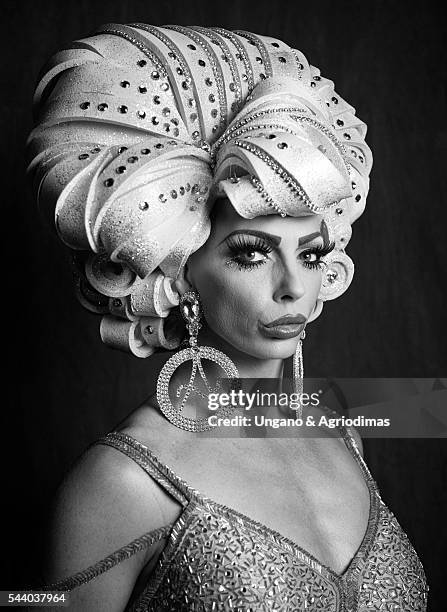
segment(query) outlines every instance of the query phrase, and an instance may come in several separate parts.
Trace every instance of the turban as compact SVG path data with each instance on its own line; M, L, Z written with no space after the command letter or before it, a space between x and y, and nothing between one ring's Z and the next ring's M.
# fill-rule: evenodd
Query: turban
M334 92L334 84L308 63L303 54L279 40L242 31L231 32L220 28L107 24L91 37L76 41L55 55L42 70L34 96L36 124L28 140L29 168L42 213L54 223L59 237L71 251L78 298L85 307L102 315L101 336L106 343L144 358L159 348L174 349L182 338L171 315L180 298L173 284L189 256L207 240L210 230L210 210L217 197L226 196L240 216L250 219L260 215L298 216L318 213L323 216L335 245L324 274L320 298L329 300L341 294L350 283L354 266L344 250L351 236L351 225L364 210L373 156L365 142L366 125L355 116L355 109Z

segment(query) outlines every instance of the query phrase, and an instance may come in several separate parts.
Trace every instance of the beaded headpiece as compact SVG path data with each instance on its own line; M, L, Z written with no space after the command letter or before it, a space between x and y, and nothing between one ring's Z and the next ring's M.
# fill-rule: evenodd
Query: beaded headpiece
M209 211L218 196L227 196L238 213L245 218L271 214L294 216L321 213L336 247L328 257L319 298L332 299L342 293L352 280L353 264L344 251L351 235L351 225L364 210L373 156L365 142L366 125L355 116L355 110L334 91L333 83L307 62L303 54L279 40L242 31L231 32L220 28L107 24L93 36L76 42L54 56L44 69L35 92L36 126L29 138L30 167L42 211L53 218L60 238L72 250L78 298L89 310L102 314L101 335L105 342L144 358L158 348L174 349L180 343L168 316L180 299L172 284L190 255L206 241L210 230Z

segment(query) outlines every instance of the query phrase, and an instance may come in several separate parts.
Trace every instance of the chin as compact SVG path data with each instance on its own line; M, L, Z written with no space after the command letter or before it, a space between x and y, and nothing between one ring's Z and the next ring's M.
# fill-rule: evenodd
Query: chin
M278 359L286 359L291 357L295 352L298 342L298 338L295 338L288 339L273 339L269 340L261 339L262 340L256 339L253 343L241 345L230 342L237 350L250 356L261 360Z
M298 342L296 338L295 339L270 341L269 346L266 346L260 358L269 359L286 359L291 357L295 353Z

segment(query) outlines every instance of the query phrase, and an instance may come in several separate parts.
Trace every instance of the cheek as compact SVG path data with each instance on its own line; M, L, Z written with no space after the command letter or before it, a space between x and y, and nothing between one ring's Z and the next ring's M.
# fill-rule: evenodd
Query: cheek
M317 298L320 291L323 277L323 274L321 270L315 270L313 271L306 271L306 277L305 281L306 291L306 296L312 301L316 301Z
M254 271L241 271L234 267L228 267L210 256L202 257L199 261L192 261L190 267L191 275L190 280L199 293L206 323L213 332L238 349L249 354L263 354L266 342L270 347L270 342L259 336L258 321L265 321L266 315L272 317L283 313L284 306L274 300L275 273L262 267ZM302 279L305 286L305 294L299 301L299 307L295 306L292 310L301 312L308 318L312 312L321 286L322 275L319 271L301 269Z
M265 279L261 282L252 274L226 267L218 270L203 270L201 274L197 276L195 285L200 295L206 321L213 331L228 339L233 336L240 337L251 330L256 325L262 311L266 296L262 292L267 290Z

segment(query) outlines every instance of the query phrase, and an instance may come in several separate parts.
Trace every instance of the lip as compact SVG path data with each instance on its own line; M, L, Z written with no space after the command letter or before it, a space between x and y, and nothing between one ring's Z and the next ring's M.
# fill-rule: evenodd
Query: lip
M303 315L300 314L295 316L291 315L286 315L266 324L259 322L259 329L263 335L270 338L285 339L292 338L300 335L304 328L307 320Z
M300 325L306 322L308 320L302 314L294 315L289 314L274 320L266 324L261 324L267 328L272 328L277 326L290 325Z

